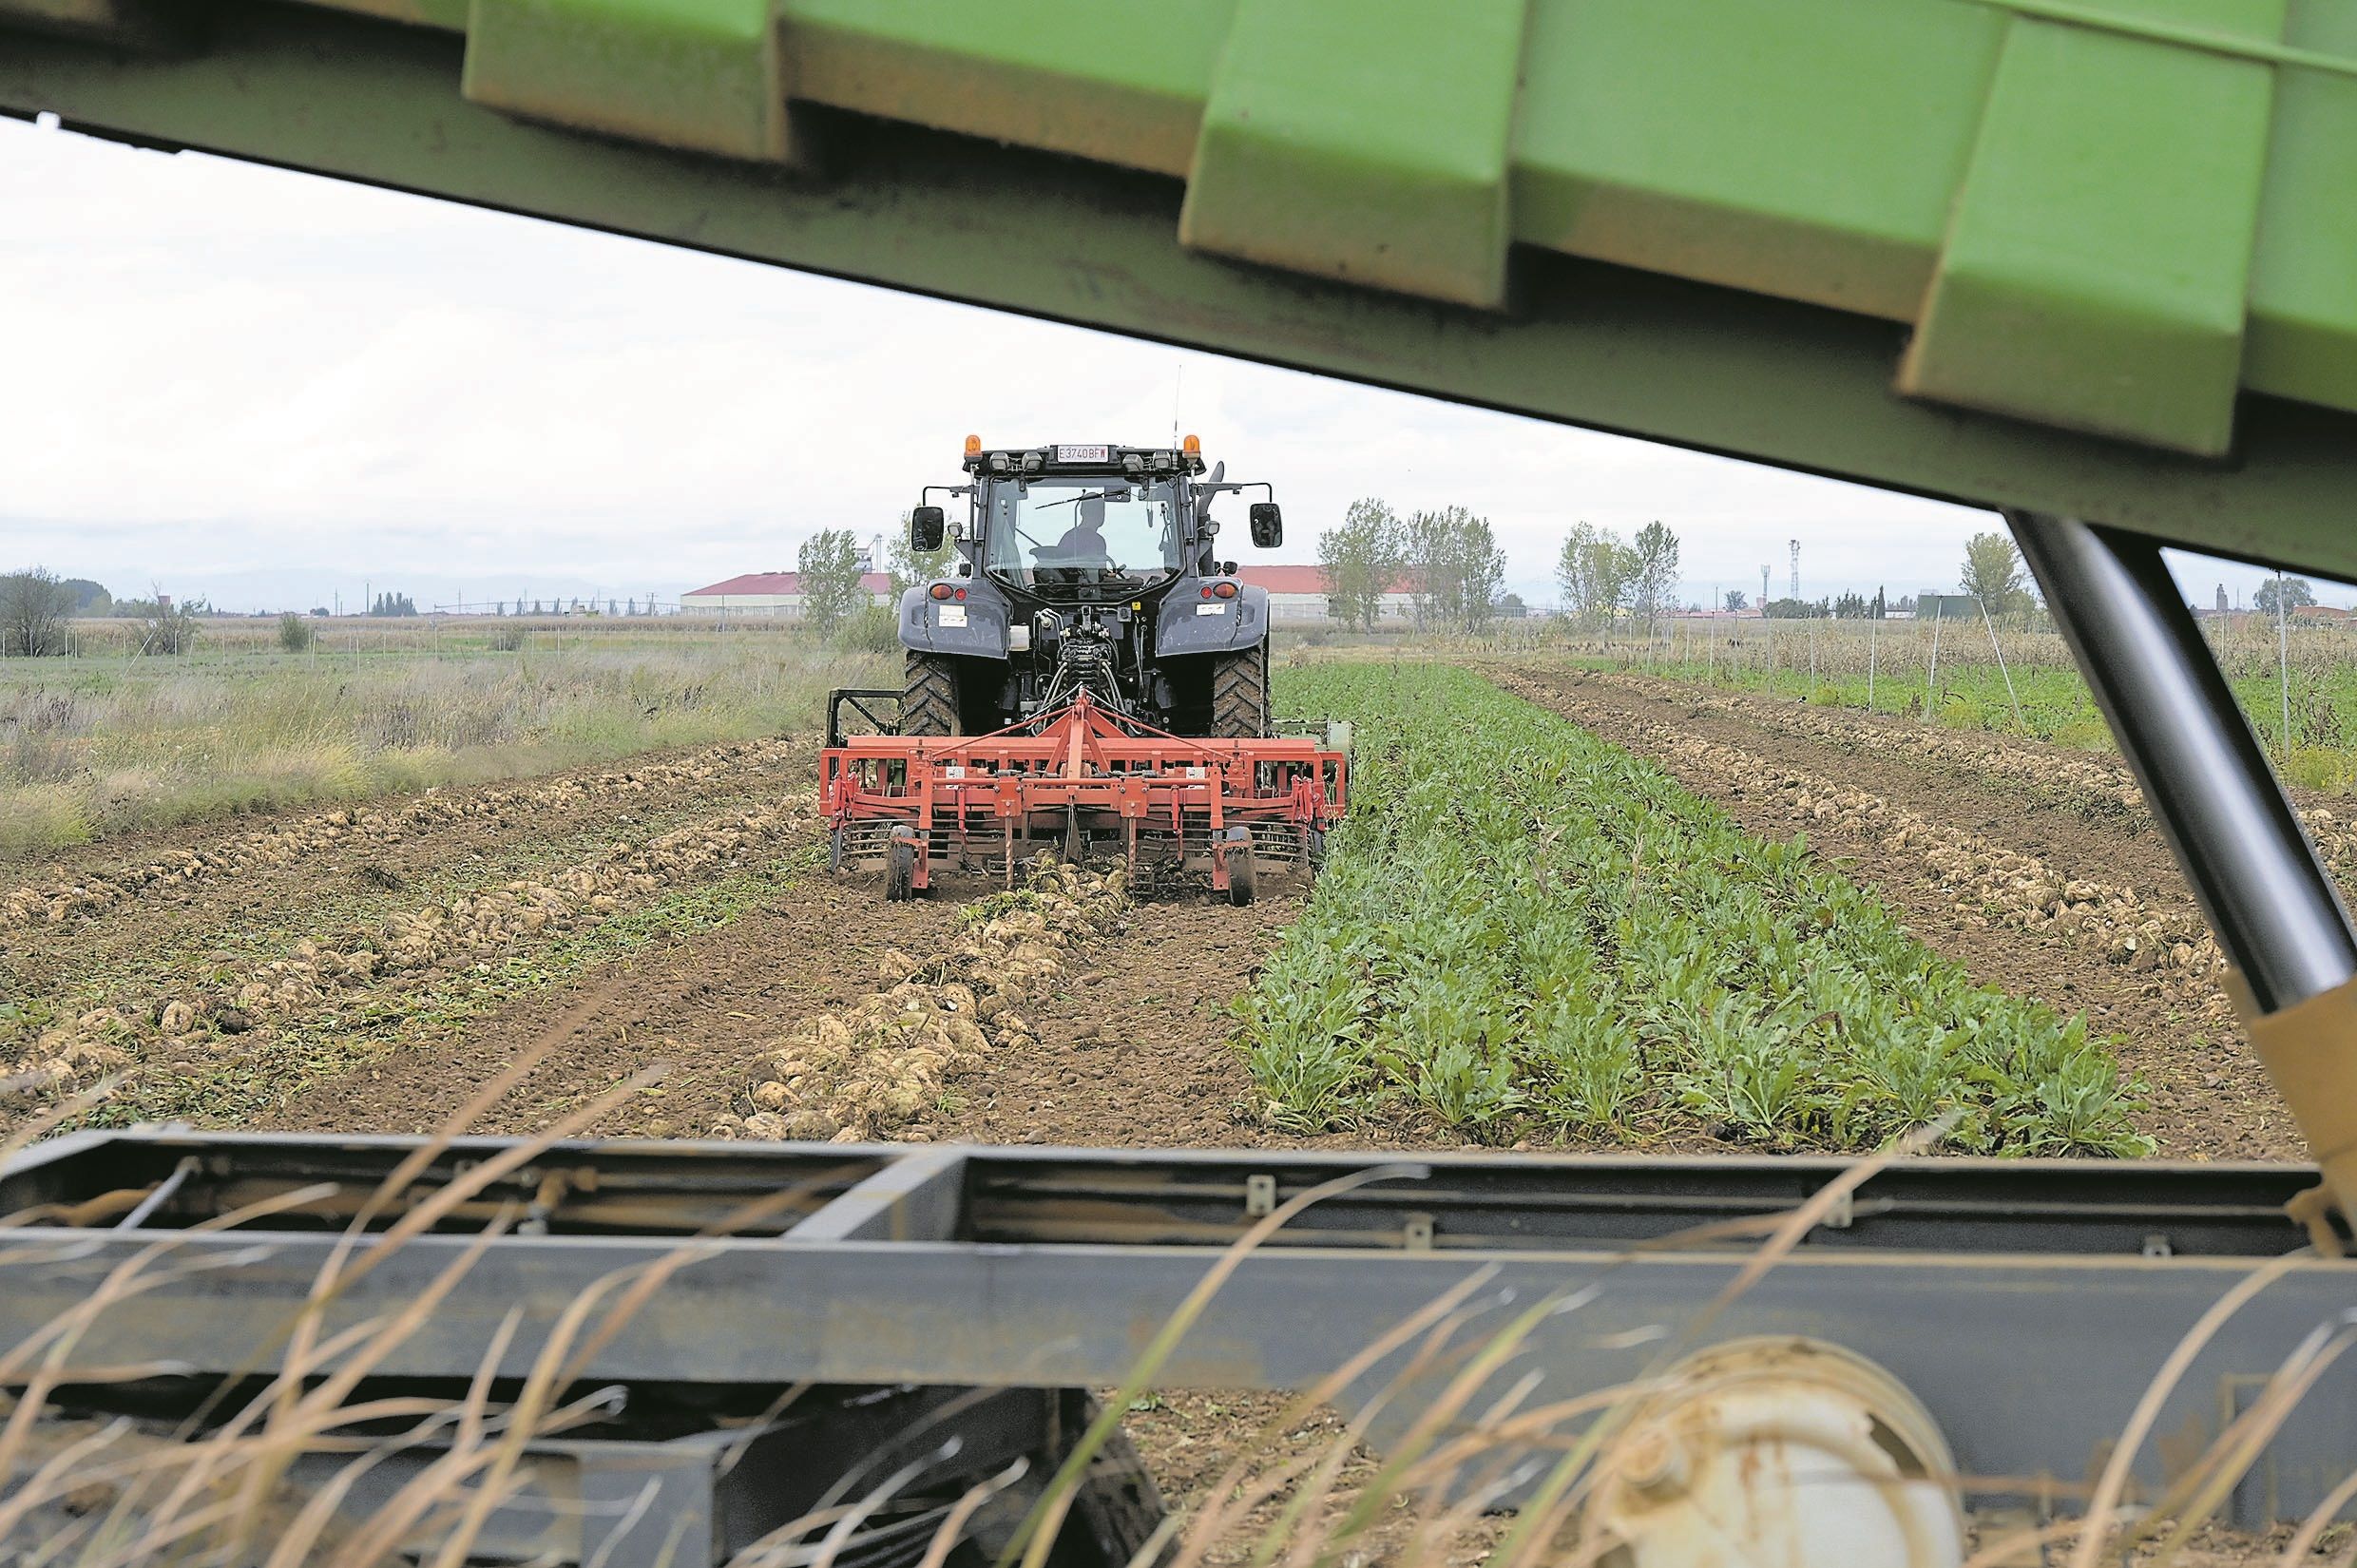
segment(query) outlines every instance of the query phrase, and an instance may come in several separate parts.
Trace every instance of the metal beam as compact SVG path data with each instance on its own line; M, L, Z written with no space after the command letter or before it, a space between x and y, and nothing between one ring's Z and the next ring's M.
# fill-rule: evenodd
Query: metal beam
M2261 1013L2274 1013L2357 977L2357 934L2154 542L2047 514L2010 509L2006 517L2058 622L2229 959L2241 975Z
M1163 1386L1301 1387L1454 1287L1480 1279L1465 1335L1478 1343L1527 1304L1594 1292L1581 1307L1545 1319L1498 1381L1542 1372L1540 1398L1636 1379L1677 1335L1813 1334L1880 1362L1927 1404L1969 1472L2080 1481L2188 1328L2262 1257L2296 1247L2301 1234L2277 1205L2314 1176L2303 1167L1926 1160L1884 1171L1705 1329L1700 1313L1745 1268L1749 1241L1676 1249L1670 1238L1700 1225L1761 1220L1844 1166L1841 1161L1555 1159L1518 1156L1434 1158L1425 1176L1372 1184L1319 1209L1244 1260L1157 1379ZM818 1240L796 1236L712 1241L601 1348L583 1375L595 1382L753 1388L798 1383L1089 1387L1119 1382L1257 1205L1361 1166L1351 1155L969 1150L959 1241ZM396 1160L409 1141L178 1135L94 1136L31 1171L54 1200L88 1199L127 1179L146 1184L194 1154L200 1170L143 1230L30 1228L0 1233L0 1346L81 1305L106 1270L161 1242L158 1287L104 1314L73 1348L77 1365L167 1360L210 1376L268 1361L279 1328L307 1299L337 1228L193 1233L180 1226L337 1158L355 1180ZM595 1163L596 1190L558 1204L547 1235L499 1237L438 1310L379 1365L379 1376L463 1383L520 1310L504 1372L522 1375L549 1329L595 1280L678 1253L678 1227L659 1217L653 1233L571 1229L620 1193L661 1216L665 1184L700 1205L893 1152L821 1146L562 1146L546 1161ZM2339 1322L2357 1285L2357 1262L2297 1262L2225 1326L2169 1400L2158 1430L2212 1438L2313 1329ZM2357 1366L2342 1362L2301 1403L2234 1506L2245 1522L2297 1516L2347 1475L2357 1453ZM322 1331L399 1310L472 1243L456 1228L409 1242L339 1296ZM466 1139L421 1184L431 1191L501 1143ZM1408 1417L1433 1391L1419 1384L1394 1400L1390 1419ZM0 1171L0 1211L18 1207L18 1176ZM261 1254L232 1269L190 1267L242 1251ZM1396 1372L1395 1360L1361 1382L1362 1398ZM940 1172L940 1155L921 1148L899 1157ZM2148 1483L2161 1479L2157 1454L2139 1462Z

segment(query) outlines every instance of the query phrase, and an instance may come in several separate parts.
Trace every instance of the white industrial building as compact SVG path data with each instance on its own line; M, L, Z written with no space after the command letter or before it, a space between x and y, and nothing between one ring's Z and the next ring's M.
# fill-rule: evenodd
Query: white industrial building
M1242 583L1268 589L1272 622L1292 623L1331 621L1328 599L1329 583L1323 567L1307 564L1242 565L1237 574ZM1413 597L1404 580L1380 597L1380 621L1402 623L1413 618Z

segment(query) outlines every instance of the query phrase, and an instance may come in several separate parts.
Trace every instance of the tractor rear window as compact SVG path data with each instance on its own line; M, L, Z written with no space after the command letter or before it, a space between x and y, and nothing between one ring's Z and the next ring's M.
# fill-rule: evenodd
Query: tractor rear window
M1028 585L1094 583L1117 579L1151 581L1176 570L1181 559L1176 488L1169 483L1127 483L1114 477L1096 475L1037 481L1025 486L1006 482L993 488L988 517L986 564L990 570Z

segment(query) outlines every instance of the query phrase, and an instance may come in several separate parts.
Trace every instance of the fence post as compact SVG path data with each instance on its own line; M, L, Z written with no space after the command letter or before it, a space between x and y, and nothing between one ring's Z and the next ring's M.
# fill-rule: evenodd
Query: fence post
M1870 618L1869 622L1869 660L1868 707L1869 714L1875 710L1875 684L1879 618Z
M1983 613L1984 623L2007 690L2017 735L2024 729L2017 696L2002 650L2002 646L1994 630L1993 620L1984 600L1975 598Z
M1812 613L1809 620L1810 633L1811 679L1811 695L1819 679L1816 619Z
M2279 638L2279 695L2281 705L2281 733L2280 747L2283 763L2288 766L2290 755L2289 733L2288 639L2288 610L2285 576L2279 568L2277 604Z
M1930 720L1936 709L1937 686L1936 681L1937 660L1944 606L1944 601L1935 601L1934 623L1926 679L1926 718Z

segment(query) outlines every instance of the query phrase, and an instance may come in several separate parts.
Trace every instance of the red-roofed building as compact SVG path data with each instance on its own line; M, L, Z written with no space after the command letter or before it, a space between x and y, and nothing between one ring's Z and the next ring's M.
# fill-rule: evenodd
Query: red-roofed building
M1272 622L1323 621L1330 619L1328 604L1329 583L1324 568L1312 564L1242 565L1236 574L1243 583L1269 590ZM1413 617L1411 584L1403 577L1381 597L1381 620L1403 621Z
M682 595L682 610L688 613L757 614L793 618L802 613L803 594L798 571L746 573ZM859 582L876 604L890 604L893 599L890 575L872 571L863 573Z

